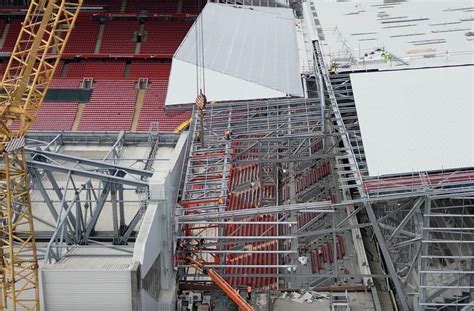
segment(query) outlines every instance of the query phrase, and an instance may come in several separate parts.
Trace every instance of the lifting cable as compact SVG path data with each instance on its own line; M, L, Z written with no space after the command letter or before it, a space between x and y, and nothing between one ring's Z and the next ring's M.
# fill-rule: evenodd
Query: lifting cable
M196 55L195 54L196 60L196 90L197 96L201 94L205 94L206 91L205 86L205 66L204 49L205 51L204 42L204 14L202 10L196 21L195 25ZM201 9L203 0L196 0L198 9Z

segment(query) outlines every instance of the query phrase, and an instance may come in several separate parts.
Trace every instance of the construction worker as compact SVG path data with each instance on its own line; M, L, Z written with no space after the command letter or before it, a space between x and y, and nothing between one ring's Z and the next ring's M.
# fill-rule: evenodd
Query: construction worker
M201 238L198 242L198 247L199 249L203 249L205 243L205 239L203 238Z
M329 71L330 74L335 74L337 73L338 65L337 63L333 61L331 64Z
M381 56L384 60L386 63L390 62L391 58L391 54L387 51L382 51Z
M231 138L232 132L228 129L227 128L224 132L224 137L226 140L230 140Z
M247 302L251 303L249 302L251 302L251 298L252 288L250 284L247 284L246 288L247 296Z

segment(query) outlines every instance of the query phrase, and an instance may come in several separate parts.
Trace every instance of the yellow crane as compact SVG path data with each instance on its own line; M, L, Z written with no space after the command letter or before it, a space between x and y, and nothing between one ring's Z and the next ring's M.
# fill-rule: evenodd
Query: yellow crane
M24 148L25 135L31 125L35 120L75 22L82 4L82 0L32 0L25 17L21 30L0 85L0 240L2 303L2 310L40 310L39 299L38 268L31 205L29 194L29 182Z

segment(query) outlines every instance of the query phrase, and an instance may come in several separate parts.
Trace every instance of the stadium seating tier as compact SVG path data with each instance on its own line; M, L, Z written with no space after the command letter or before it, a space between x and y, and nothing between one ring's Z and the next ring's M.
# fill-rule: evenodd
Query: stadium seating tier
M137 131L148 131L152 123L158 122L160 130L172 131L185 120L190 117L190 112L164 112L164 105L171 64L171 58L192 25L192 21L150 19L143 21L146 37L141 46L139 54L135 54L137 45L135 37L140 29L140 22L136 19L124 18L115 16L111 21L108 17L100 22L99 17L86 14L79 17L65 50L65 59L60 62L50 89L78 89L83 78L93 78L94 82L90 102L86 103L77 131L114 131L131 129L137 92L135 85L139 78L146 78L150 80L149 88L145 90L144 102L138 120ZM157 1L153 0L127 0L125 7L120 0L86 0L84 5L102 7L104 12L117 13L178 13L178 3L174 0ZM63 102L45 102L40 111L36 122L32 126L32 130L71 130L77 113L77 103ZM0 19L0 37L5 33L4 43L0 51L5 52L12 52L21 27L22 17L18 16L10 20ZM195 0L183 1L182 13L197 13L202 6ZM0 74L3 75L9 59L5 57L0 60ZM105 23L102 41L97 42L101 23ZM159 54L162 59L145 59L151 54ZM98 56L94 57L97 44L100 48ZM135 55L138 59L123 59Z

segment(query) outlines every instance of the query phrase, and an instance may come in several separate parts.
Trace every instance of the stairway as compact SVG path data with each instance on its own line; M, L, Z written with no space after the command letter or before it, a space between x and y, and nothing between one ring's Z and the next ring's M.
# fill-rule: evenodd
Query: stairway
M3 33L0 37L0 49L2 49L4 45L4 43L6 39L10 26L10 23L6 23L4 28Z
M94 51L94 53L100 53L101 46L105 28L105 24L101 24L98 32L96 44Z
M77 131L79 127L80 123L85 107L86 104L84 103L80 103L77 105L77 109L75 118L72 126L71 131Z
M135 104L135 109L134 111L131 129L132 133L133 132L137 131L141 110L142 109L145 95L146 89L139 89L137 92Z

